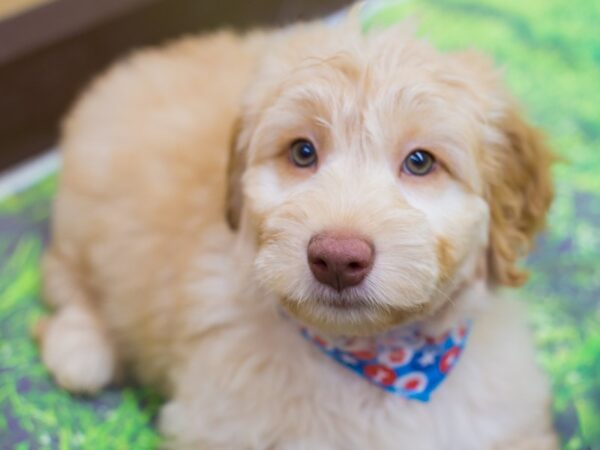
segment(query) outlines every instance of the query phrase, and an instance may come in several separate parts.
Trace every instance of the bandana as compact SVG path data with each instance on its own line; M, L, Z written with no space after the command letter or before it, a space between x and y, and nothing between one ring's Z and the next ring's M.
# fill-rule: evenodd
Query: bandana
M465 345L471 326L471 321L465 321L441 336L434 337L423 334L417 325L400 328L375 337L327 337L301 326L302 335L335 361L356 373L370 382L389 392L399 396L424 402L429 401L430 396L445 379L456 363Z

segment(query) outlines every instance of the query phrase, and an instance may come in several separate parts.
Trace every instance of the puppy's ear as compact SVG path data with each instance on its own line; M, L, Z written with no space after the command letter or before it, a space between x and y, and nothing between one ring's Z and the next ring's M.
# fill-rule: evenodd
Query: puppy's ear
M229 157L227 168L227 179L225 209L226 219L231 229L238 230L243 204L243 198L242 177L247 165L247 152L243 143L242 128L242 119L237 119L233 126L230 144Z
M496 126L501 136L496 141L493 161L488 162L488 172L485 176L487 184L487 199L491 212L490 235L490 245L488 257L490 281L494 284L518 286L526 282L527 274L516 266L516 261L530 250L534 236L543 227L546 215L553 197L553 192L550 167L555 159L540 132L524 120L515 101L509 100L509 104Z
M528 274L517 266L518 259L525 256L531 248L535 234L543 228L546 215L553 197L551 166L557 159L549 148L542 133L526 121L518 104L505 88L503 78L494 65L493 61L476 52L468 51L453 54L452 58L469 74L464 78L472 80L468 88L483 108L484 132L482 171L486 199L490 208L490 237L488 255L488 281L494 285L520 286L526 281Z

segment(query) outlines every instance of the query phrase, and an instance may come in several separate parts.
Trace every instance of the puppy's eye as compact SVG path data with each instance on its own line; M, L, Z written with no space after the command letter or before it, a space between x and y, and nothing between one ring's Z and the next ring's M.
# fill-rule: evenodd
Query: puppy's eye
M404 161L403 164L403 171L416 176L424 176L431 172L435 165L435 158L428 152L421 149L417 149L410 153Z
M310 141L304 139L300 139L293 142L290 148L290 159L294 165L299 167L304 168L310 167L316 164L317 160L317 152L314 146Z

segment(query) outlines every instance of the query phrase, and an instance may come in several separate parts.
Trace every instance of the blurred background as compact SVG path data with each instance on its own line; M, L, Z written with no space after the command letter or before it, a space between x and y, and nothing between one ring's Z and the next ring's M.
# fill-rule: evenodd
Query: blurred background
M344 0L30 0L0 0L0 449L152 449L161 442L153 426L161 400L151 391L132 387L108 390L94 399L74 397L56 388L40 361L29 330L44 311L40 298L39 257L48 238L48 221L60 167L60 155L55 151L60 119L86 83L117 58L141 46L155 44L179 35L229 27L240 29L264 25L281 25L302 19L331 17L350 3ZM388 26L409 16L418 18L419 34L444 50L475 48L494 58L531 120L542 128L562 160L554 169L556 196L546 229L526 263L532 274L529 283L517 293L527 305L538 348L539 362L550 378L553 389L555 422L565 450L600 450L600 0L368 0L361 16L365 33L376 27Z
M58 121L76 94L90 78L116 58L139 46L157 43L178 35L226 27L247 28L251 26L282 24L327 14L350 2L346 0L264 0L255 1L235 0L208 1L201 0L0 0L0 169L49 147L56 142Z

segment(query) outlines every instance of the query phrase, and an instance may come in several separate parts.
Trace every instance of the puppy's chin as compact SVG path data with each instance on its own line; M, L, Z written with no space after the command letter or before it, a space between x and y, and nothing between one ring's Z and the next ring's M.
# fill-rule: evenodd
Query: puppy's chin
M429 314L432 308L429 303L423 303L410 307L394 307L378 305L372 301L348 300L341 298L337 300L321 300L299 301L284 297L280 302L285 311L291 316L303 324L321 333L348 336L361 336L379 334L399 326L421 319Z

